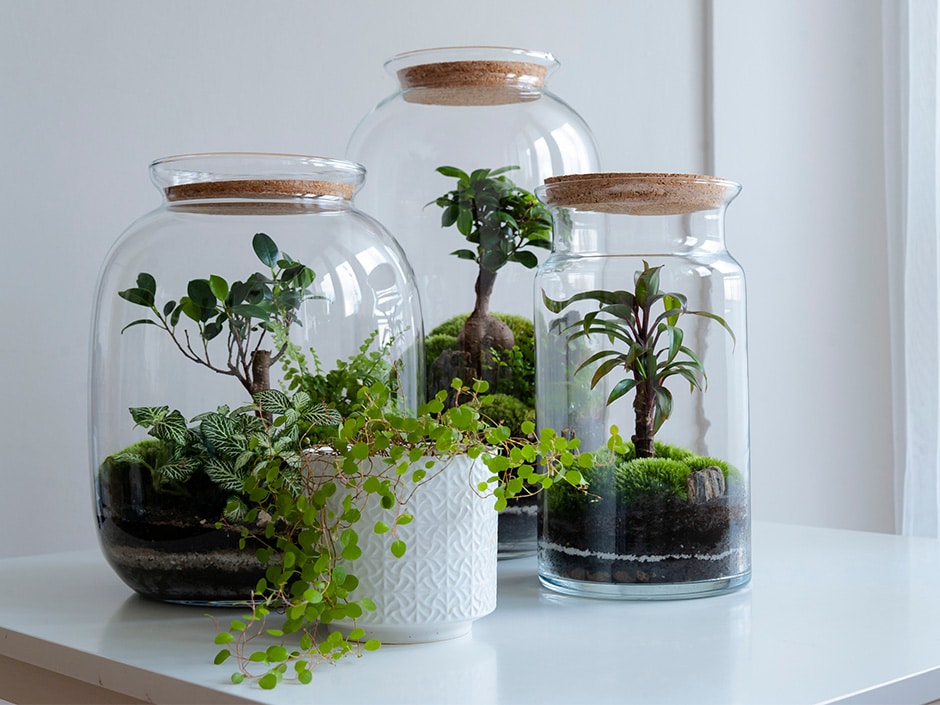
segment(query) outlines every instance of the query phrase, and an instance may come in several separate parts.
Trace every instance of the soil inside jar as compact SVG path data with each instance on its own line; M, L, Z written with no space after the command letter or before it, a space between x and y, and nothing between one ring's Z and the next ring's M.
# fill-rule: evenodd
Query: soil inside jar
M197 604L239 603L247 601L266 568L256 559L250 544L244 549L239 548L241 533L238 529L215 528L228 500L228 494L199 472L185 483L185 493L162 492L155 489L149 471L138 464L107 464L98 471L98 518L100 542L106 559L124 582L142 596L156 600Z
M553 513L539 523L539 549L541 558L555 575L574 580L608 583L679 583L720 579L741 574L747 571L746 541L748 518L747 502L726 495L701 504L690 504L679 499L648 496L612 511L610 506L592 510L589 506L577 516Z

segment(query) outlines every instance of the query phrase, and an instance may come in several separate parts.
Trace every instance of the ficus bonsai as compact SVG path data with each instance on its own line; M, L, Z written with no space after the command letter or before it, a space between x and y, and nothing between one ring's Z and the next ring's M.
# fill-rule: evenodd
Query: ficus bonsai
M673 397L665 383L672 377L680 377L689 382L691 390L704 390L707 382L704 366L695 352L683 343L684 333L678 324L682 316L691 315L716 321L734 338L734 333L723 318L711 312L690 310L687 306L687 297L680 293L663 292L660 288L660 266L652 267L644 260L644 269L635 273L634 292L597 290L582 292L564 300L554 301L543 292L543 304L554 313L559 313L574 303L584 301L596 302L597 307L566 328L573 331L568 340L597 336L606 338L614 347L594 353L578 367L578 372L595 365L590 384L592 390L603 378L616 373L624 375L613 387L607 398L608 406L632 390L635 427L632 438L637 458L655 458L654 437L672 411Z
M270 367L278 361L286 349L283 342L276 351L265 347L265 340L274 325L287 329L297 321L296 313L303 301L311 296L309 288L316 276L310 268L281 252L273 240L265 233L257 233L252 240L253 251L269 272L252 274L243 281L229 282L217 275L189 281L185 295L158 306L156 300L157 283L151 274L143 272L138 275L135 286L117 293L121 298L150 310L152 318L138 319L125 326L122 332L136 325L153 325L165 331L178 349L186 358L219 374L234 376L250 395L270 387ZM211 358L208 343L224 332L226 336L227 359L222 363ZM182 315L195 323L199 340L194 340L188 330L177 331Z
M438 388L454 377L466 379L484 379L492 384L496 381L496 365L493 361L491 351L509 351L514 345L514 336L508 325L491 314L490 301L499 270L512 261L530 269L538 265L538 259L531 248L550 249L551 222L549 213L534 195L514 184L505 174L519 167L511 166L494 169L480 168L469 173L452 166L441 166L437 170L441 175L458 180L456 188L433 201L442 209L441 224L445 229L454 226L474 249L460 248L451 253L459 258L472 261L477 265L474 308L459 331L456 351L445 351L432 367L432 376Z

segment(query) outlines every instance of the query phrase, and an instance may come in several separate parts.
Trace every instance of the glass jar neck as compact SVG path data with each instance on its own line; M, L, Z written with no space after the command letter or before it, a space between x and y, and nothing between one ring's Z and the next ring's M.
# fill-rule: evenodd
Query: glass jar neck
M481 105L500 105L534 101L542 97L542 90L548 74L559 64L550 54L498 47L454 47L419 51L398 55L386 63L386 69L399 80L405 102L432 105L461 106Z
M665 255L699 252L719 252L724 250L724 209L665 216L640 216L583 211L562 207L552 207L553 227L552 252L581 256L600 255Z
M168 203L270 201L274 203L307 199L328 198L348 202L363 182L365 171L361 166L347 161L297 155L246 153L211 153L176 156L157 160L150 167L152 181L162 192Z

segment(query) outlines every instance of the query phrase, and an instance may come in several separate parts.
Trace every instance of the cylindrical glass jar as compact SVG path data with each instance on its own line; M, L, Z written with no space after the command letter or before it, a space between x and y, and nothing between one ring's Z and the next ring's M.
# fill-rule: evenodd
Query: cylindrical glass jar
M534 407L534 387L531 288L535 270L512 260L499 267L486 303L476 294L480 264L454 255L459 249L479 256L479 243L460 234L458 226L442 227L442 209L434 201L457 188L459 181L436 171L441 166L455 167L470 176L475 170L514 167L503 175L530 193L548 176L598 170L599 160L593 136L581 116L545 87L547 78L559 65L549 53L510 48L469 46L421 50L394 56L384 67L399 83L399 89L379 103L357 126L348 144L347 157L365 165L370 175L358 202L383 222L402 245L415 271L424 308L429 396L448 387L453 376L487 378L491 392L502 395L492 409L497 419L517 428ZM514 501L500 516L500 557L533 553L535 549L535 499ZM500 322L495 342L482 356L476 349L475 336L460 337L465 318L481 305ZM534 247L527 250L540 258L544 251ZM495 348L500 362L489 356Z
M550 179L536 193L553 210L553 250L536 275L537 425L551 428L579 441L580 452L593 454L594 467L584 472L589 485L585 493L558 484L543 494L539 518L539 575L543 584L563 593L608 598L662 599L711 595L744 585L750 577L749 447L745 291L744 271L724 247L725 208L741 189L738 184L714 177L673 174L610 174L577 175Z
M100 541L106 559L129 586L145 596L168 601L212 603L246 600L264 571L251 550L238 549L238 529L215 529L234 492L208 464L218 454L179 434L196 427L197 416L222 409L225 414L251 404L253 392L267 388L295 391L300 372L325 374L359 354L363 373L392 380L400 405L413 411L423 399L423 323L413 274L399 246L378 221L355 208L351 199L364 180L364 168L351 162L303 156L231 153L186 155L158 160L150 166L151 179L164 196L163 204L135 222L112 246L100 273L95 300L90 367L90 447ZM351 390L329 389L333 403Z

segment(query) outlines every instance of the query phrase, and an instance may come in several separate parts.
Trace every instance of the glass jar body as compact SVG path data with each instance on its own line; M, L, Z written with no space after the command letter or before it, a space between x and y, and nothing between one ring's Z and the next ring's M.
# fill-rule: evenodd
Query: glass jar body
M453 256L458 249L479 253L478 246L459 233L457 225L442 227L442 209L434 201L459 187L456 179L437 172L438 167L451 166L470 174L475 170L517 166L504 174L518 186L530 192L548 176L597 170L598 156L593 136L583 119L568 105L545 88L545 78L558 64L550 55L513 49L485 47L457 47L404 54L390 60L385 68L401 82L400 89L378 104L357 126L348 144L347 157L365 165L370 177L358 201L385 224L401 244L414 268L424 308L429 396L447 387L454 376L488 377L491 392L502 395L495 414L515 428L533 411L534 394L531 286L535 271L511 260L497 270L486 310L509 329L518 352L512 355L500 343L494 346L503 356L503 365L490 359L472 365L472 372L451 363L453 353L474 358L473 343L465 344L460 334L466 319L480 304L476 286L480 272L478 262ZM516 500L500 516L500 557L523 555L535 552L535 500ZM530 248L537 257L544 257L545 250Z
M365 350L380 357L369 373L395 384L399 405L415 410L423 395L422 318L413 276L397 244L378 222L355 208L349 199L364 175L360 166L340 161L270 155L193 155L162 160L151 166L153 179L168 200L132 225L115 243L102 266L96 293L90 368L90 448L100 542L108 562L128 585L145 596L170 601L212 603L246 600L264 571L251 548L239 549L241 525L235 519L228 528L216 528L231 501L240 497L236 481L213 469L217 461L236 463L201 437L200 415L220 411L236 419L237 410L252 403L252 393L266 388L317 393L300 382L300 372L325 375ZM178 411L189 430L186 442L168 444L166 427L145 422L160 410ZM263 309L272 305L271 291L281 297L275 309L291 312L277 324ZM298 263L308 267L313 278L290 280L288 271ZM236 316L200 314L210 308L241 312Z
M536 276L537 426L550 427L579 442L579 451L591 454L594 466L585 471L586 492L558 484L542 494L539 521L539 576L544 585L565 593L609 598L664 599L715 594L745 584L750 577L749 458L746 311L744 272L723 246L723 210L738 188L707 209L685 203L677 214L645 205L636 212L621 183L600 198L614 203L553 205L554 249ZM552 184L539 192L551 202Z

